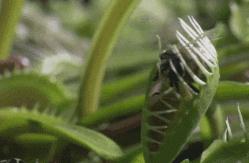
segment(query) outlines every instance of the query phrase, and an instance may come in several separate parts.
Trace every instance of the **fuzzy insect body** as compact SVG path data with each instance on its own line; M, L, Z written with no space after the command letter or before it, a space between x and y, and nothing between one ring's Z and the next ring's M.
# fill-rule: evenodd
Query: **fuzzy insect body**
M181 63L179 59L172 50L167 50L169 51L164 51L160 56L160 61L161 61L159 66L160 70L160 72L159 73L170 80L170 86L175 87L178 89L179 89L179 83L178 85L179 80L174 72L170 67L170 61L174 64L176 69L180 75L183 75L184 71L183 65Z
M205 113L208 107L211 102L218 84L219 74L217 59L217 55L215 49L199 25L193 17L189 17L190 26L183 19L179 19L183 32L176 31L176 36L179 43L178 45L173 45L167 50L162 52L156 67L152 73L153 77L151 81L147 95L147 107L143 110L142 133L142 140L146 163L164 163L168 161L170 162L183 146L193 130L197 125L201 115ZM160 159L165 157L167 158L162 161Z

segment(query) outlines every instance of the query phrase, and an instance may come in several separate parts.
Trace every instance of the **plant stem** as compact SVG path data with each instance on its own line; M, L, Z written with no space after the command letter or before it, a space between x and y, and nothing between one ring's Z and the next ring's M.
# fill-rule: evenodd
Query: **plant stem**
M0 17L0 59L5 59L9 56L11 48L14 35L16 26L19 20L22 11L23 3L24 5L24 0L2 0L1 4Z
M100 25L94 37L92 46L90 52L89 59L84 73L84 77L81 84L79 97L78 104L76 112L79 114L80 118L84 115L87 115L96 111L98 106L100 93L101 85L106 67L107 61L112 51L118 35L120 30L123 25L128 19L128 17L131 13L140 0L116 0L112 2L110 7L104 16Z
M245 83L229 81L221 81L218 88L215 96L215 100L221 102L219 103L231 100L237 100L248 99L249 93L249 85Z
M101 92L101 101L105 102L108 101L113 100L113 98L118 97L127 93L145 86L146 85L146 81L149 77L149 73L148 69L140 71L129 75L117 80L104 84L103 88Z
M144 104L144 95L140 95L138 96L130 97L126 99L110 105L111 106L104 107L100 109L96 112L86 117L84 117L80 123L82 125L86 126L90 126L102 123L102 122L109 121L116 118L129 115L129 114L133 114L141 111Z

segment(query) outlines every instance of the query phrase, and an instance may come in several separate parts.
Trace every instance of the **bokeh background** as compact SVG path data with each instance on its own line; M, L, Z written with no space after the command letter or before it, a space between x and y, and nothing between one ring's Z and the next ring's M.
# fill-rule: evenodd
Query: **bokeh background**
M125 108L113 117L104 118L101 122L92 124L86 120L84 123L102 132L112 138L125 149L135 148L139 146L140 138L140 130L141 110L144 105L144 97L148 80L149 73L156 62L161 50L176 42L175 31L178 27L178 16L184 19L189 15L193 15L201 25L211 39L217 49L220 61L221 73L221 80L228 80L244 82L248 82L249 76L249 0L244 0L142 0L142 2L132 15L122 31L108 64L101 96L101 102L100 109L106 109ZM93 36L103 15L110 4L110 0L27 0L24 8L20 23L17 28L14 42L14 46L11 55L16 56L23 57L28 67L53 77L62 82L73 97L77 98L81 75L86 61ZM190 144L183 152L175 162L178 162L184 158L190 158L195 159L199 156L204 147L203 143L200 143L200 137L197 133ZM224 108L227 115L233 116L237 100L227 100L219 103L219 107ZM245 99L239 99L247 123L249 116L249 112L247 111L249 104ZM92 162L101 162L95 155L88 156ZM161 37L162 49L159 49L157 35ZM233 124L235 129L239 127L235 120Z

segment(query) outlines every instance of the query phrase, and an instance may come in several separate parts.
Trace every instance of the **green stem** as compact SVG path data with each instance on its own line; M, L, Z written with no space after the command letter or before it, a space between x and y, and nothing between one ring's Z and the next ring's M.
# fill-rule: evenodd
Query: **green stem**
M119 102L115 103L110 106L104 107L100 109L96 112L88 116L84 117L80 123L82 125L86 126L90 126L102 123L103 122L112 120L119 117L126 116L133 113L140 112L144 104L144 95L140 95L138 96L130 97L126 99Z
M121 53L117 55L113 55L110 59L107 66L107 73L114 73L117 75L123 74L123 72L134 72L134 70L137 70L143 68L151 68L157 60L156 55L150 55L156 53L156 51L147 48L142 50L134 49L134 51L127 53ZM126 61L128 60L129 62Z
M4 59L8 57L9 56L12 44L16 26L19 20L22 11L23 3L24 5L24 0L2 0L0 14L0 55L0 59Z
M128 19L128 17L131 13L140 0L116 0L111 2L112 3L101 22L100 26L95 35L94 38L90 53L90 57L88 61L87 66L84 73L84 77L81 84L78 105L76 110L79 114L79 116L86 115L90 114L96 111L98 106L100 93L101 85L106 67L107 61L112 51L118 35L120 30L123 25Z
M236 100L244 99L248 99L249 93L249 85L246 83L237 82L229 81L221 81L218 88L214 99L220 103L223 101Z
M146 69L133 74L129 75L117 80L104 84L103 88L101 92L101 101L105 102L108 101L113 100L113 98L126 94L142 87L146 85L146 81L149 77L149 71Z

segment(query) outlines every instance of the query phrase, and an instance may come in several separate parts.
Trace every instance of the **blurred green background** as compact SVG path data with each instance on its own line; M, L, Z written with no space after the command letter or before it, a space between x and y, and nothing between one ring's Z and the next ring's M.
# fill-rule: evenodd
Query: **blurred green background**
M178 28L177 17L185 18L189 15L194 16L198 21L211 39L217 49L220 62L221 72L221 80L239 81L244 83L249 81L249 0L243 0L157 0L142 0L138 7L132 15L122 31L114 50L113 54L108 62L107 70L101 95L101 100L100 111L94 115L83 119L82 124L91 127L102 132L112 138L126 150L134 147L139 149L140 135L140 121L141 117L140 112L144 105L144 96L150 70L155 64L160 53L158 46L158 41L156 36L159 35L162 41L162 48L165 49L171 44L176 42L175 31ZM30 0L26 1L21 20L16 31L16 36L14 42L14 47L11 53L14 56L22 56L27 58L30 63L30 67L28 67L55 78L66 86L67 90L72 97L71 102L69 107L73 107L74 103L77 98L81 75L82 67L86 62L93 35L111 0ZM233 96L233 92L232 87L227 87L225 93L215 100L213 106L219 106L224 113L224 117L228 115L235 119L233 124L237 134L242 135L235 118L232 117L236 114L236 103L240 102L242 112L245 118L247 124L249 121L249 105L248 101L249 93L245 91L243 95ZM186 157L195 159L199 156L197 151L203 150L203 146L198 146L201 136L196 133L189 147L196 145L197 150L192 152L188 153L189 149L186 147L186 152L179 156L179 161ZM100 162L100 159L96 159L94 154L85 160L89 159L93 162ZM128 162L124 158L123 162Z

